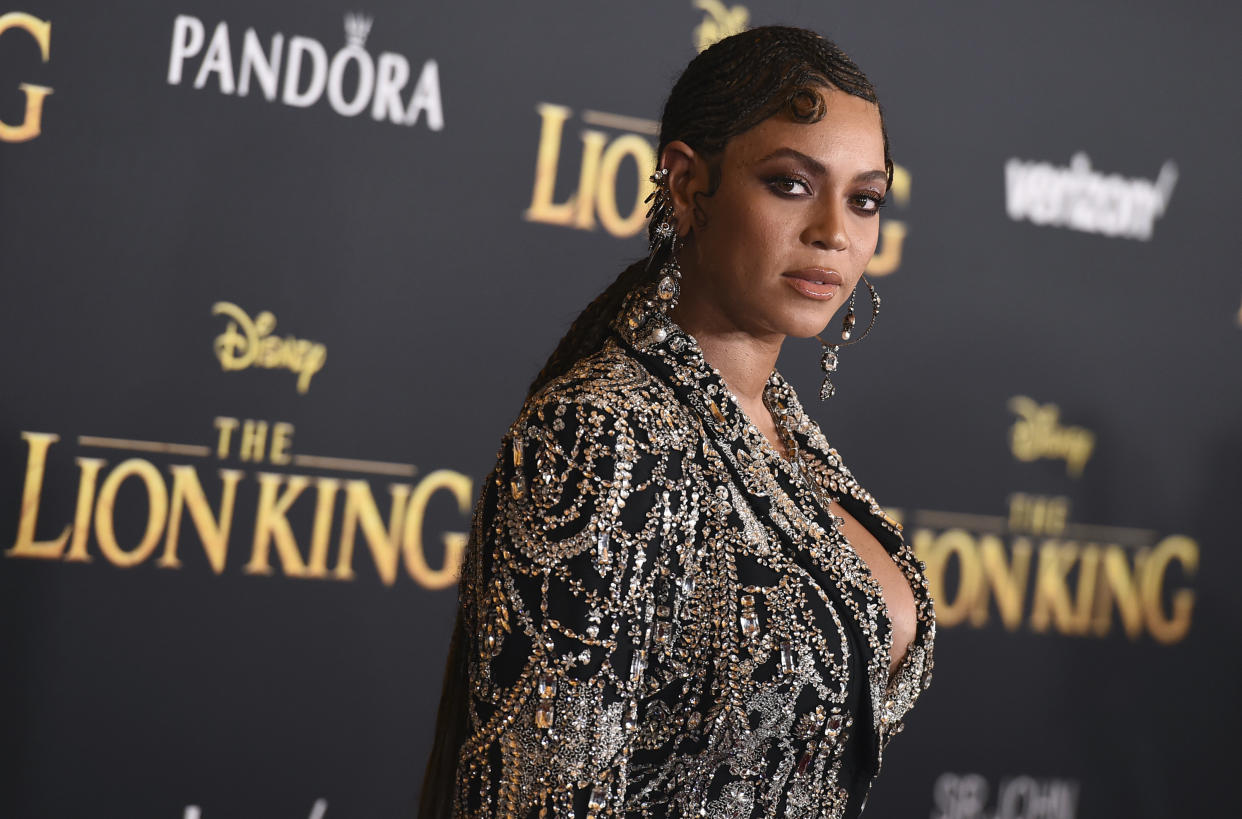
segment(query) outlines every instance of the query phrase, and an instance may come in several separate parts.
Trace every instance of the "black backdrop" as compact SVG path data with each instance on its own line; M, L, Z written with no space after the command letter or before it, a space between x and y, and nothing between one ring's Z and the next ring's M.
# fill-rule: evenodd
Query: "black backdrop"
M1238 10L1211 3L723 3L712 2L518 3L77 2L23 0L0 10L0 544L2 815L20 817L393 817L413 814L455 603L453 575L473 498L530 379L578 309L644 248L633 213L664 94L701 42L737 26L792 22L838 39L879 87L900 172L872 273L886 305L876 332L843 357L838 396L813 412L865 484L901 517L932 574L941 622L936 681L892 748L867 814L941 819L1226 816L1240 760L1238 499L1242 490L1242 281L1238 274ZM781 369L813 403L817 345L791 340Z

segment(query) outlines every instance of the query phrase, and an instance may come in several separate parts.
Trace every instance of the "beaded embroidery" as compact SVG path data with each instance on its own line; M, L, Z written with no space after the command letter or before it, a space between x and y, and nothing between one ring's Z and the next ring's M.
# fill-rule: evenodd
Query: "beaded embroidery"
M798 455L792 463L777 454L752 424L690 338L637 291L614 324L619 336L532 397L509 431L476 509L459 595L469 629L469 735L459 754L453 814L460 817L559 816L842 817L871 785L885 746L931 678L934 614L925 579L897 526L854 478L778 372L770 378L764 398ZM918 631L902 662L890 678L891 634L881 590L828 513L828 499L839 499L886 547L914 591Z

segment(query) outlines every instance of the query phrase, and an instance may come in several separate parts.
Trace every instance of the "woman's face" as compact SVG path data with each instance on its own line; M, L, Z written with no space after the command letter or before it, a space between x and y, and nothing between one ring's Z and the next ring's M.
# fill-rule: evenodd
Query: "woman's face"
M836 89L823 89L826 115L814 124L799 124L780 114L730 140L718 158L721 182L714 195L693 197L708 186L707 162L682 143L672 143L665 153L681 232L686 232L678 256L683 272L682 295L674 316L681 322L716 332L742 332L758 337L808 337L820 333L848 298L876 249L878 237L878 208L886 190L881 119L876 105Z

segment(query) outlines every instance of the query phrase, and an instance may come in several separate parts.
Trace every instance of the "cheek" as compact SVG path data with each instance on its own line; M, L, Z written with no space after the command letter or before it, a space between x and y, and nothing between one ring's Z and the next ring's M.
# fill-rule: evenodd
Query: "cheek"
M745 292L754 287L772 270L784 269L790 262L791 252L799 246L800 218L795 209L786 204L767 197L759 190L721 189L714 207L706 214L708 221L703 232L700 259L716 275L733 282L730 288Z
M859 254L868 258L873 255L878 245L879 233L879 217L867 217L866 221L861 224L855 235L854 246Z
M753 269L755 260L771 257L784 239L783 233L789 230L789 221L781 218L769 209L753 206L747 207L722 208L711 214L708 229L705 233L705 249L719 267Z
M778 263L788 253L789 248L798 244L799 228L797 216L789 210L766 203L758 203L739 212L729 229L731 234L730 241L743 254L752 259L758 258Z

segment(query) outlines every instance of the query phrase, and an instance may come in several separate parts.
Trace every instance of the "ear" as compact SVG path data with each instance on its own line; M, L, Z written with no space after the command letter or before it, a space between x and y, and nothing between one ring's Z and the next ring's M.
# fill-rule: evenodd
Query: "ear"
M668 182L676 220L676 231L679 240L684 240L692 230L695 194L707 187L707 170L705 162L689 145L679 140L674 140L667 144L663 150L658 167L665 168L670 172Z

